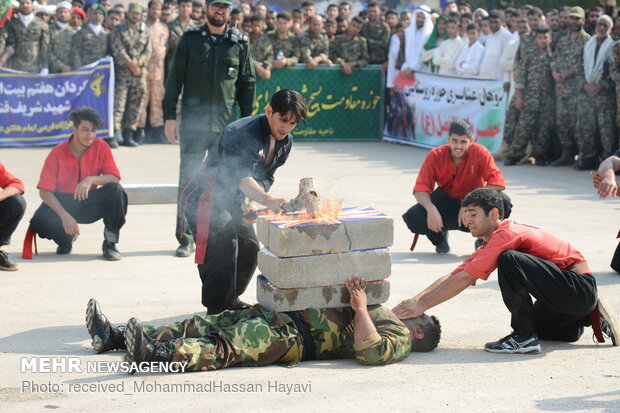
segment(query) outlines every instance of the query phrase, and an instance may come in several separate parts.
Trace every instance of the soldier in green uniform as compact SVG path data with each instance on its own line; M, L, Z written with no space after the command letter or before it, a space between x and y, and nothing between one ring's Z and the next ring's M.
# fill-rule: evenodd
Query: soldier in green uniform
M72 38L76 31L68 23L70 15L71 3L64 1L58 4L56 12L56 22L49 26L50 36L50 46L49 65L50 73L55 73L66 72L72 69L70 60L72 52Z
M239 310L228 310L216 315L195 315L191 318L162 327L144 325L136 318L130 319L125 329L114 328L102 313L96 300L90 299L86 312L86 322L95 352L100 353L116 349L127 349L126 361L137 364L151 361L185 363L185 371L208 371L237 366L262 366L273 364L294 365L301 361L356 358L363 365L384 365L404 360L412 352L428 352L437 347L441 333L441 327L437 318L425 314L408 320L400 320L386 307L379 305L368 306L364 281L354 276L345 283L350 295L350 307L319 309L289 312L269 312L259 305Z
M579 160L573 165L575 169L580 170L597 169L599 157L604 159L612 155L618 149L618 137L615 119L616 113L616 105L615 86L610 75L609 58L614 42L610 35L613 23L610 17L602 14L596 21L595 35L584 45L583 64L578 68L577 77L577 83L579 91L577 109ZM597 135L600 136L600 149L597 144L596 139Z
M197 27L198 25L195 21L191 19L192 7L192 0L180 0L178 6L178 17L168 24L169 35L165 66L169 72L175 50L181 37L188 29Z
M536 165L545 165L547 161L547 155L549 148L549 136L552 120L548 114L549 108L553 108L554 94L554 85L550 66L552 58L551 45L551 36L548 28L541 26L536 31L536 41L537 51L522 54L520 62L522 69L518 83L515 79L515 106L520 112L515 135L505 165L513 165L524 156L529 141L532 145L532 155L536 160Z
M286 12L280 12L277 16L276 30L268 33L270 39L276 56L274 62L274 68L278 69L294 65L299 62L300 54L299 44L297 38L290 30L292 23L292 18L290 14Z
M88 16L88 20L76 34L72 37L72 45L71 64L72 68L78 68L94 62L104 57L110 53L110 31L101 25L105 17L104 12L97 8L90 8Z
M305 63L308 68L316 68L318 64L334 64L329 58L329 40L326 33L323 30L323 17L319 15L314 15L308 19L308 29L298 35L298 40L300 47L301 56L300 63Z
M351 75L353 67L364 68L368 62L367 42L365 38L359 35L359 33L363 25L363 21L359 16L355 16L351 21L348 26L345 33L337 36L330 48L330 59L340 66L345 75Z
M378 2L374 1L370 1L367 6L368 16L368 21L363 26L360 33L367 41L368 46L369 64L383 64L387 59L387 50L391 34L391 30L388 24L380 20L380 8Z
M133 139L137 129L140 112L146 98L147 76L147 65L151 55L150 32L145 23L141 21L142 7L139 3L130 3L125 21L113 28L111 36L111 47L115 65L115 75L114 118L115 140L122 141L122 145L134 147L139 144Z
M561 156L550 165L555 166L573 165L576 152L576 136L577 124L576 120L577 106L577 97L579 93L576 76L578 67L583 65L583 47L591 36L584 31L585 11L579 6L571 8L569 14L571 33L561 37L556 46L552 63L552 74L556 84L556 122L558 135L562 151Z
M48 74L49 52L49 30L48 26L45 22L34 15L34 6L31 0L20 0L19 5L19 17L9 21L6 28L7 34L5 49L0 58L0 67L6 66L12 69L32 73Z
M257 74L263 79L269 79L271 76L271 69L273 65L274 55L273 48L270 40L263 31L265 23L265 19L260 15L255 15L251 17L250 45L254 68Z
M248 37L238 29L226 25L230 12L232 2L228 0L209 0L207 7L207 24L188 31L181 37L166 83L164 101L165 135L170 142L176 143L179 136L179 127L176 120L176 103L183 89L180 151L181 159L179 179L179 197L195 170L199 167L202 160L226 125L235 119L235 107L237 103L242 117L251 115L255 93L255 75L252 64ZM183 211L177 209L176 237L180 245L176 252L177 256L187 257L192 253L194 240L188 226L184 224Z

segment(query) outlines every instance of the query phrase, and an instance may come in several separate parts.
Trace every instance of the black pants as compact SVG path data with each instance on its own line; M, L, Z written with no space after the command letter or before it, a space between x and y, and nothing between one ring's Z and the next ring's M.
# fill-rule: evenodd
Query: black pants
M105 240L112 243L118 242L120 229L124 224L127 211L127 195L121 185L117 183L109 183L90 192L87 200L80 201L74 200L73 194L58 193L54 194L65 210L80 224L87 224L95 222L103 218L105 228L104 233ZM50 208L43 203L37 210L30 222L30 229L42 238L52 239L60 246L66 247L71 246L74 236L65 233L60 217Z
M443 223L443 232L438 232L432 231L428 228L427 221L427 211L422 205L417 204L410 208L402 217L405 222L412 233L417 234L426 235L433 245L438 246L443 240L448 230L457 230L469 232L468 227L458 225L458 217L461 207L461 199L454 199L445 194L441 188L437 188L431 195L431 200L438 210L441 216ZM499 192L504 204L504 219L510 216L512 204L510 199L503 191Z
M585 326L591 325L588 315L597 304L597 289L594 277L590 274L579 274L566 270L560 270L554 263L517 251L509 250L502 253L498 260L498 280L504 302L511 314L511 325L515 333L521 336L529 336L535 333L542 339L573 342L579 339ZM537 300L534 304L530 295Z
M242 205L225 203L215 194L208 237L207 248L203 264L197 265L202 284L202 304L208 308L208 314L215 314L231 307L239 296L244 293L257 267L257 254L259 250L259 243L252 225L243 225L242 218Z
M24 214L26 207L26 201L21 194L16 194L11 196L0 202L0 246L9 245L12 233L14 232Z

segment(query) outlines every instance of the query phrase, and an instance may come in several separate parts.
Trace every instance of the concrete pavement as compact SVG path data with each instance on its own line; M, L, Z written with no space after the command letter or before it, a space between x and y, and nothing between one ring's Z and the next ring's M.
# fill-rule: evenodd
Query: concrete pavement
M577 343L542 342L543 352L537 355L500 355L483 352L482 345L510 333L509 314L502 303L496 275L428 312L439 317L444 328L439 348L428 354L413 354L403 362L384 367L365 367L352 360L306 362L294 367L234 368L220 371L185 374L139 374L134 376L98 371L43 373L21 372L21 358L43 357L76 358L85 371L88 362L119 361L121 353L94 354L84 323L84 310L89 298L97 298L110 321L124 323L133 315L150 324L166 323L204 310L200 303L200 281L192 258L174 258L174 227L175 205L131 205L119 245L124 258L119 263L101 260L102 222L83 226L71 256L56 256L53 241L39 240L39 255L30 261L16 259L21 268L17 273L1 272L0 313L0 411L15 412L50 411L169 411L174 409L210 411L440 411L488 411L499 412L566 411L620 412L620 349L593 343L590 328ZM466 233L451 233L452 254L437 256L430 242L421 237L415 252L408 252L412 237L399 216L414 203L411 188L427 150L386 143L312 143L296 143L288 162L277 174L273 194L290 198L297 194L299 177L312 176L323 197L341 201L344 206L370 205L394 217L390 307L415 294L440 276L452 270L473 250L474 239ZM609 268L619 226L617 200L598 201L592 188L589 173L565 168L519 166L503 168L514 205L512 219L541 227L567 239L585 255L595 273L599 287L620 314L620 277ZM178 173L178 146L153 145L136 148L118 148L114 153L126 184L176 184ZM26 183L28 208L8 250L14 258L19 256L27 223L40 202L35 187L48 148L1 149L0 161ZM242 300L255 302L256 285L254 280ZM204 392L190 392L187 385L203 385Z

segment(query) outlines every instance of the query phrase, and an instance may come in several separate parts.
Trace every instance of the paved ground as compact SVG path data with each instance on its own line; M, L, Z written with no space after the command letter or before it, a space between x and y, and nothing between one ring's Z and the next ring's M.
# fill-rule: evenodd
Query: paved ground
M39 255L31 261L17 259L22 269L15 273L3 273L0 306L0 411L92 411L197 409L211 411L271 410L276 411L487 411L502 412L549 411L620 411L620 349L593 344L590 330L575 344L544 342L540 355L496 355L484 352L481 346L510 332L509 315L502 302L495 276L431 311L442 320L443 334L439 349L429 354L413 354L403 362L384 367L367 368L351 360L302 363L293 369L274 366L257 369L239 368L213 372L185 374L142 374L134 376L104 372L20 373L20 359L27 357L78 357L84 370L87 362L120 360L121 354L95 355L84 324L84 309L89 298L96 297L111 320L120 323L135 315L148 322L162 323L200 311L200 282L192 259L174 258L174 205L131 206L119 245L124 257L119 263L101 260L102 223L81 227L81 234L70 257L58 257L52 241L39 240ZM399 217L413 202L411 187L427 150L385 143L297 143L288 164L279 171L273 193L289 198L296 194L298 178L312 175L323 196L343 201L344 206L371 205L395 217L395 243L392 249L393 266L391 306L423 289L438 276L450 271L473 250L473 240L467 233L451 235L452 254L438 257L427 240L421 239L414 254L408 250L412 238ZM541 226L571 241L589 259L601 290L620 313L620 276L610 271L609 264L616 243L618 202L596 200L588 173L565 168L521 166L504 168L517 221ZM178 169L178 147L164 145L114 150L125 183L175 183ZM17 258L28 221L40 202L35 187L48 148L2 149L1 161L27 184L28 211L8 250ZM204 393L165 392L164 384L202 384L212 391ZM242 299L253 302L256 290L253 283ZM294 385L290 393L275 390L274 384ZM95 386L86 393L74 392L83 385ZM120 394L102 387L120 385Z

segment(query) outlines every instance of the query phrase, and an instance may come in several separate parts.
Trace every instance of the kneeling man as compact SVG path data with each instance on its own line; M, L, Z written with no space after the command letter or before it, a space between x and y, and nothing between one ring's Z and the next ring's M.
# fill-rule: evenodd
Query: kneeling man
M257 304L246 309L227 310L215 315L197 316L161 327L143 325L137 318L131 318L125 328L113 327L102 313L96 300L90 299L86 313L86 323L95 351L99 353L116 349L127 349L127 362L138 364L144 362L182 363L187 371L204 371L236 366L263 366L271 364L294 365L301 361L354 358L365 365L384 365L399 361L407 357L411 351L426 352L433 350L439 342L441 330L440 323L435 317L423 314L410 320L400 320L387 308L379 305L367 306L366 283L355 276L347 280L346 286L350 294L350 308L313 309L283 313L269 312Z
M419 316L429 309L455 296L479 279L486 280L497 267L499 285L504 302L511 314L513 333L497 341L485 344L485 351L500 353L537 353L541 351L539 339L574 342L579 339L586 326L592 326L597 342L604 342L603 334L610 338L615 347L620 339L620 328L609 305L597 295L596 281L583 255L567 242L538 228L503 219L503 201L496 190L489 188L480 188L469 193L462 202L465 212L465 221L472 235L483 240L483 245L451 273L440 278L412 299L406 300L393 309L395 313L401 319Z
M415 247L419 234L426 235L435 247L437 253L444 254L449 253L448 230L469 231L464 222L464 210L461 206L461 201L464 196L476 188L485 187L492 188L498 191L503 191L506 185L502 173L497 167L490 152L483 146L474 142L470 124L465 119L457 119L451 123L448 134L448 143L433 149L426 157L418 175L413 191L414 196L418 202L402 216L408 227L415 235L411 250ZM510 215L512 205L510 199L504 192L500 192L504 207L505 217Z
M104 224L103 257L109 260L120 260L121 256L116 246L119 239L120 228L124 225L127 211L127 196L120 184L120 173L112 155L110 148L104 141L96 137L96 129L104 124L99 114L90 107L78 107L68 115L73 124L71 138L53 148L45 161L37 187L43 202L30 221L29 233L57 242L57 254L69 254L72 249L72 244L79 234L78 223L92 223L103 218Z

